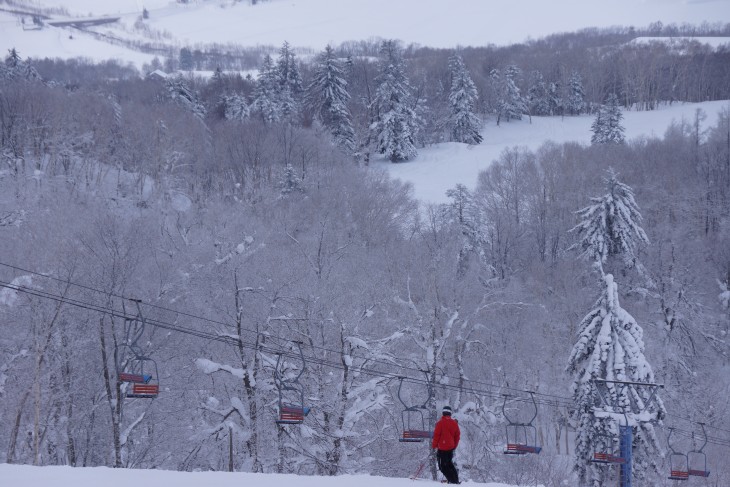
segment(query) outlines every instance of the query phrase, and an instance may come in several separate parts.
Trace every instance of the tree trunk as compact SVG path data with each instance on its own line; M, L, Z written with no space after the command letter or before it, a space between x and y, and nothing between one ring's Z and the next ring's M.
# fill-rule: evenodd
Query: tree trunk
M76 451L73 436L72 426L73 408L73 395L71 391L71 376L72 372L71 365L71 361L68 344L68 338L62 326L61 332L62 336L61 341L64 352L64 362L61 370L64 393L66 404L66 456L67 464L71 466L76 466Z
M103 377L107 401L109 405L112 422L112 436L114 460L113 466L116 468L122 467L120 434L121 416L121 401L120 396L121 390L119 381L115 381L115 390L112 389L112 380L108 365L108 357L106 347L106 341L104 329L104 316L99 321L99 326L101 353L101 361Z
M26 402L31 393L31 389L28 389L23 396L18 407L14 424L11 432L7 455L6 459L6 463L11 464L15 461L14 457L17 444L17 439L21 421Z
M256 389L251 379L250 374L255 373L258 368L258 362L256 350L258 350L260 334L256 334L256 342L253 354L254 354L253 365L248 368L243 343L241 336L243 329L242 323L243 317L243 305L240 295L237 270L234 274L234 281L235 291L234 295L236 310L236 326L238 337L237 344L241 365L244 371L243 382L244 387L248 401L251 430L250 436L247 442L247 446L252 462L252 472L263 472L263 468L258 455L258 411L256 397Z
M53 332L54 326L58 319L63 305L63 299L57 303L53 316L48 324L42 344L35 342L36 356L33 390L34 394L34 412L33 439L33 465L39 465L40 459L40 432L41 400L42 395L40 386L42 366L53 336ZM61 295L62 299L66 296L70 284L67 284Z

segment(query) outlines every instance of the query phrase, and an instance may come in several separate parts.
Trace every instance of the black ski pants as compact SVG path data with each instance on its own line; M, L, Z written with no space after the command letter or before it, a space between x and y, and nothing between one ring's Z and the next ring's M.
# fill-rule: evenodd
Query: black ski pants
M454 450L437 450L437 460L439 469L445 477L449 484L459 484L458 473L454 464L453 461Z

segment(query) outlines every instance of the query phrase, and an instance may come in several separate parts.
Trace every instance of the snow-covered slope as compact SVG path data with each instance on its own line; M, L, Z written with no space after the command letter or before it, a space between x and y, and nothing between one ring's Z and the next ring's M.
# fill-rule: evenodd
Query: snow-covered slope
M434 47L448 47L491 44L504 45L559 32L572 31L592 26L630 25L645 26L652 22L675 23L730 22L730 3L726 0L706 0L699 2L680 0L614 0L608 9L601 0L460 0L456 1L428 0L271 0L252 6L250 0L189 0L188 5L169 0L24 0L13 3L30 8L63 8L65 12L52 15L79 17L110 15L122 17L119 23L94 29L126 39L155 40L178 48L184 45L216 43L250 46L261 45L280 46L285 39L294 46L321 49L325 44L374 38L394 38ZM63 32L55 35L23 30L16 15L2 14L0 18L0 48L16 47L25 57L56 56L63 57L86 56L91 58L118 57L140 64L144 59L81 41L85 34L71 28L46 28ZM144 22L146 32L133 27L145 7L150 18ZM54 40L67 39L71 34L77 42L56 46Z
M418 481L362 475L349 475L333 477L320 477L291 475L214 472L179 472L156 470L113 469L104 467L90 468L55 467L40 467L0 464L0 477L3 487L131 487L200 487L204 486L225 487L368 487L375 485L382 487L411 487L427 484L435 486L442 484L430 481ZM482 484L465 482L476 487L511 487L506 484L498 483L490 483Z
M395 164L385 161L379 161L374 164L384 169L393 177L412 184L415 197L425 203L443 203L447 201L445 193L459 182L472 189L476 186L478 174L489 166L508 147L521 146L534 149L549 141L560 143L571 141L590 144L592 116L585 115L576 117L532 117L532 124L527 117L520 121L512 121L496 126L493 120L488 122L483 131L484 141L478 147L455 143L445 143L419 150L417 158L409 162ZM693 120L696 110L701 109L708 115L702 126L706 128L715 125L719 111L724 107L730 108L730 101L713 101L713 102L676 104L661 107L657 110L637 112L633 111L624 112L625 133L628 139L640 137L662 137L672 120Z

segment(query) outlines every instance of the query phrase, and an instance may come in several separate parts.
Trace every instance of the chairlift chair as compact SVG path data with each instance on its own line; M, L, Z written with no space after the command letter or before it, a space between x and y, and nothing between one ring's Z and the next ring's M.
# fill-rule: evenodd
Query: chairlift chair
M300 342L294 342L298 344L300 358L302 362L302 366L298 374L293 379L285 377L284 369L283 354L278 356L274 374L274 382L278 392L278 418L274 421L278 424L299 424L303 423L305 417L310 411L309 407L304 406L304 392L303 387L299 381L306 367L306 363Z
M687 455L688 467L688 475L707 478L710 474L710 472L707 468L707 458L703 450L707 443L707 437L704 425L704 423L699 423L702 429L704 440L702 446L698 449L689 451Z
M402 429L402 435L399 439L399 442L408 443L419 443L432 437L432 431L426 427L426 419L424 414L424 410L428 411L428 405L433 396L433 393L430 382L427 381L427 386L428 394L424 403L410 406L406 404L401 395L402 386L405 378L400 376L400 381L398 389L398 400L402 403L404 408L401 413Z
M147 398L152 399L156 398L159 394L158 368L156 363L152 358L136 355L127 360L126 366L124 370L118 372L118 377L121 382L131 383L131 388L127 388L126 398Z
M126 330L124 344L117 347L117 377L120 382L132 384L126 393L126 398L144 398L155 399L159 394L159 376L157 364L153 359L144 355L143 351L137 344L143 333L146 324L142 314L139 300L133 300L137 306L139 319L128 319L125 323Z
M529 421L525 422L521 422L514 419L509 416L506 411L506 404L509 396L505 394L502 410L504 416L508 423L505 428L506 432L507 444L503 453L509 455L540 454L542 447L538 445L537 436L537 430L533 423L537 416L537 405L534 397L534 393L530 392L534 413Z
M616 436L608 434L599 434L597 436L606 438L606 447L598 451L594 452L591 462L599 464L622 464L626 463L626 459L619 453L615 453L621 449L616 446L619 442L619 440Z
M668 478L672 480L689 480L689 464L688 455L676 451L673 447L670 441L673 432L673 428L670 428L670 432L667 438L667 443L670 450L669 460L670 464L670 475Z

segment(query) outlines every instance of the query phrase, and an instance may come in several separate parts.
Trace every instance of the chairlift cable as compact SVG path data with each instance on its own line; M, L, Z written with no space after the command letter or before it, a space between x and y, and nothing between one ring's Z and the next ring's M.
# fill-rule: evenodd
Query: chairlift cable
M0 280L0 287L41 298L47 299L126 320L134 320L137 316L106 306L92 303L38 289L17 285ZM147 324L159 328L184 334L211 341L216 341L230 345L238 345L239 341L235 337L206 332L156 319L146 318ZM37 272L0 261L0 265L19 271L60 282L108 296L124 300L131 299L114 293L109 293L92 287ZM569 408L574 406L573 399L565 396L535 392L535 403L542 406L557 408ZM437 383L432 386L445 390L465 392L497 399L505 393L471 387L467 387ZM231 328L231 324L154 304L143 301L144 306ZM244 348L261 352L296 357L276 348L253 344L240 340ZM391 373L364 366L360 371L370 376L388 379L398 379L403 373ZM530 392L517 388L497 385L466 378L466 382L501 391L507 390L521 393ZM344 366L336 362L314 357L306 358L314 364L325 366L344 371ZM422 372L420 369L382 360L372 360L371 363L380 364L389 367L398 367L402 370ZM707 435L708 444L730 447L730 439ZM291 339L269 335L253 330L242 328L244 332L264 336L269 339L281 342L293 342ZM673 414L667 416L695 424L700 424L696 421ZM407 376L404 381L425 384L426 380ZM730 433L730 431L710 424L705 424L707 429ZM317 346L311 346L316 350L338 353L338 351ZM529 398L515 395L513 400L531 402ZM692 435L685 430L674 428L678 435ZM444 375L442 379L456 379Z
M98 293L110 297L114 297L127 302L131 298L108 292L86 285L44 274L0 261L0 265L22 272L53 280ZM177 314L198 320L231 328L235 327L229 323L208 318L150 303L144 301L143 305L153 308ZM522 393L528 392L522 389L501 385L494 384L473 379L467 379L470 383L497 390L495 398L500 396L506 390ZM372 363L383 364L387 366L397 365L400 369L421 374L422 370L416 367L379 360L371 360ZM555 403L563 401L567 404L572 404L572 398L546 393L533 392L538 396L546 398L553 398ZM242 327L240 331L246 333L286 342L293 342L289 339L268 335L260 332ZM339 351L316 345L310 345L314 350L339 354ZM456 381L456 377L443 376L442 379L452 379ZM397 373L394 377L399 377Z
M62 296L46 291L14 285L4 281L0 281L0 287L6 288L41 298L48 299L118 318L132 321L136 316L112 308ZM238 339L230 336L215 334L194 329L152 318L146 318L147 324L151 326L197 337L205 340L216 341L230 345L239 345ZM498 398L503 394L490 390L439 383L432 385L443 390L460 391L493 398ZM241 345L245 348L272 354L279 354L295 359L297 355L284 351L280 348L269 347L261 344L257 345L241 340ZM359 371L373 377L379 377L387 379L397 379L403 375L399 372L388 372L368 367L362 367ZM315 364L341 370L345 369L340 363L321 358L308 356L307 360ZM560 408L568 407L573 403L566 401L536 399L537 404ZM416 384L425 384L427 380L413 377L405 377L404 381ZM390 367L401 366L396 363L380 362ZM527 398L515 396L515 400L522 401L531 401ZM513 388L503 387L502 389L523 391ZM467 381L479 384L479 382L467 379ZM282 340L291 341L282 338L278 338ZM407 370L411 368L400 367Z

